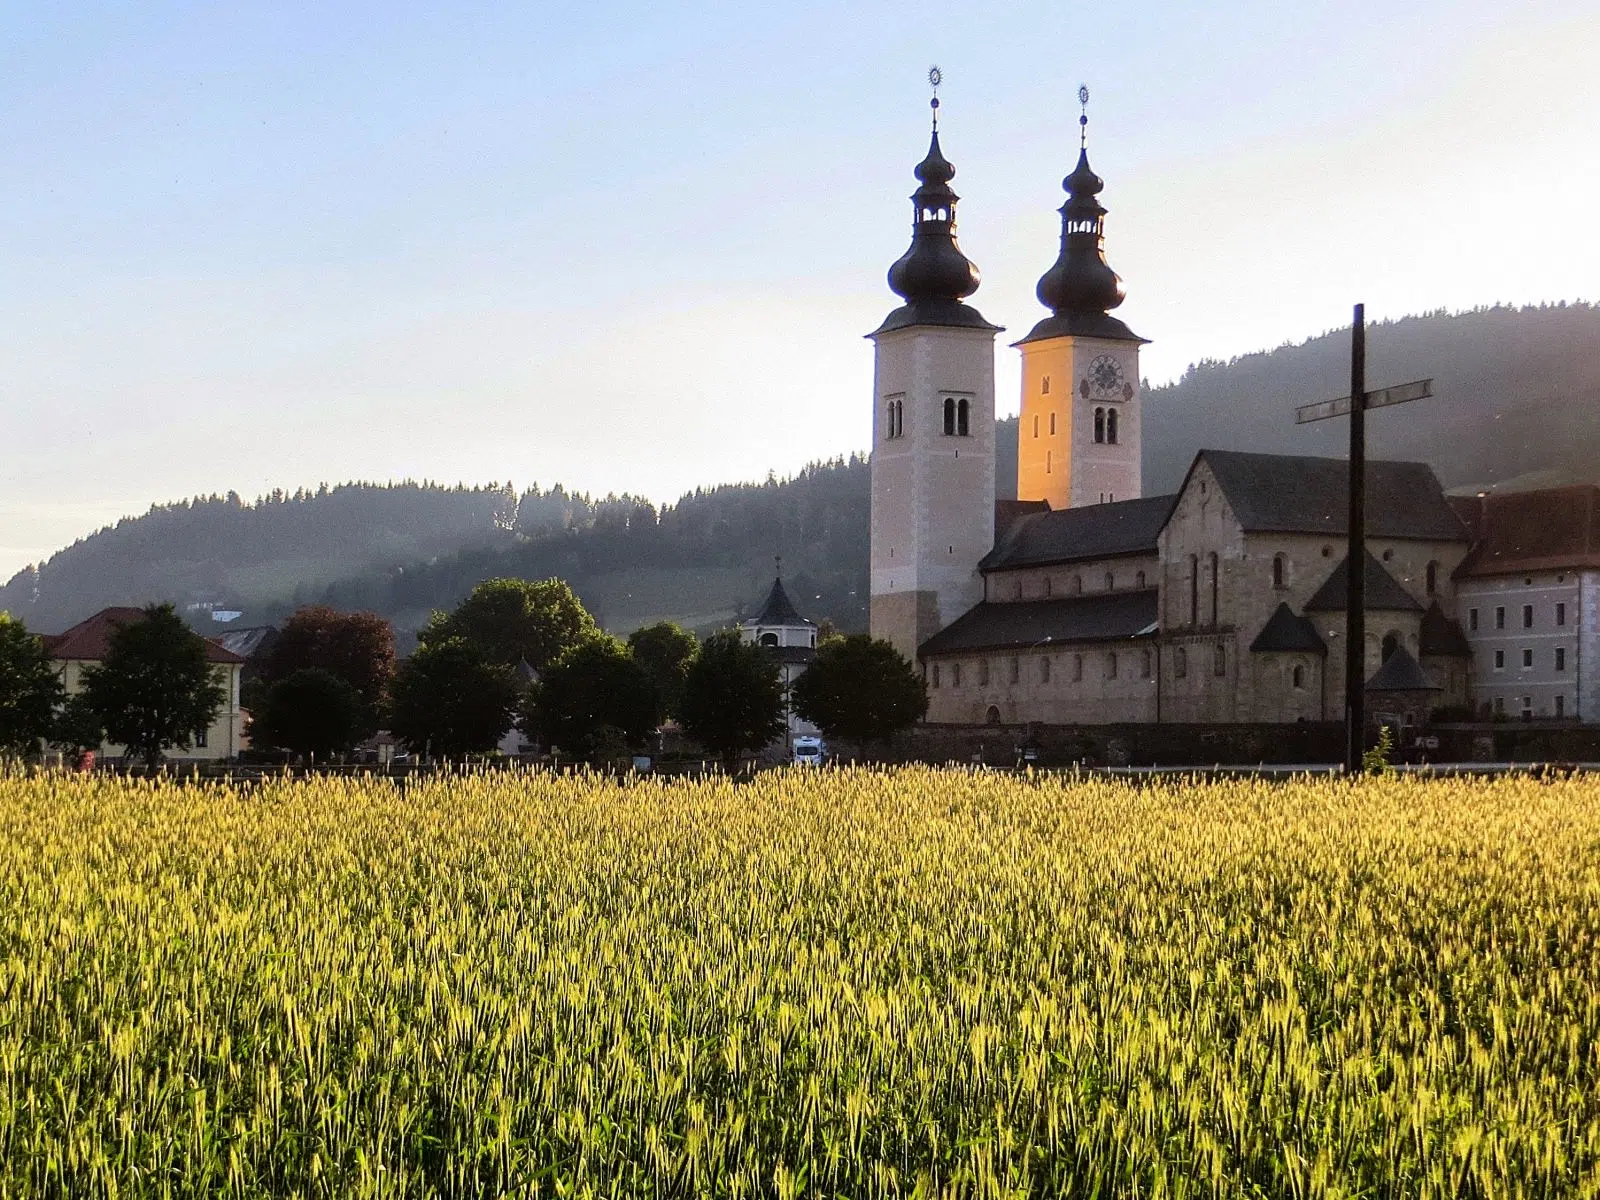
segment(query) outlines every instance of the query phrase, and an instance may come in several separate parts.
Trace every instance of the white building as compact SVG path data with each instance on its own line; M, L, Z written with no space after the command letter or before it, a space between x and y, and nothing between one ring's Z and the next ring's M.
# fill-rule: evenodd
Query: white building
M792 746L795 736L814 736L819 732L815 726L799 718L793 711L788 699L791 687L815 657L818 631L815 624L800 614L791 601L779 577L775 579L762 608L755 616L738 625L742 641L762 646L777 663L784 690L787 725L786 746Z
M1459 608L1478 668L1474 698L1481 717L1600 723L1600 486L1579 486L1518 493L1490 494L1456 501L1458 510L1474 531L1476 543L1458 573Z

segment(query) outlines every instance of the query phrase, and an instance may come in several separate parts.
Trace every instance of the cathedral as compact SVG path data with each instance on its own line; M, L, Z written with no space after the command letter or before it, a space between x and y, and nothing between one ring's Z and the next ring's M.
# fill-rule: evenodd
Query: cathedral
M888 283L902 301L869 336L875 347L870 570L870 630L919 664L928 685L930 723L1265 722L1338 719L1342 713L1347 469L1343 460L1201 450L1176 493L1146 497L1141 474L1141 338L1114 314L1125 289L1105 258L1103 182L1090 167L1086 142L1065 181L1059 254L1038 281L1037 297L1048 312L1022 338L1016 500L995 503L995 336L1002 331L969 303L980 277L956 241L955 168L942 153L936 119L930 148L916 170L911 247L889 268ZM1370 462L1365 583L1369 709L1406 726L1470 701L1472 647L1455 619L1454 579L1473 539L1426 463Z

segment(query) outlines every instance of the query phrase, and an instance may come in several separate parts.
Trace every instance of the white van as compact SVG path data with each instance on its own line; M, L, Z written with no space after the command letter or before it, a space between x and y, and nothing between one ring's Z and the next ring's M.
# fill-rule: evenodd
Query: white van
M819 766L824 763L826 755L825 747L821 738L814 736L796 736L793 745L793 764L799 766Z

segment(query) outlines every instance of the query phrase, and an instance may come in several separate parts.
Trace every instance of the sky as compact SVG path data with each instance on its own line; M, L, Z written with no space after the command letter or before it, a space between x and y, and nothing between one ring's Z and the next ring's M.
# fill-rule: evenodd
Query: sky
M1344 326L1357 300L1371 319L1483 305L1599 298L1600 10L1592 0L1128 3L543 3L38 4L10 0L0 14L0 577L151 503L235 490L245 497L353 479L507 482L672 499L695 486L765 477L866 448L871 434L871 330L896 303L883 274L909 241L911 170L927 149L929 65L942 67L941 145L957 169L960 241L985 278L971 303L1008 330L997 350L998 411L1018 409L1015 340L1043 314L1032 289L1057 252L1061 179L1076 159L1078 84L1090 87L1089 151L1105 186L1107 256L1129 293L1119 315L1146 339L1142 374L1159 384L1204 357L1225 359Z

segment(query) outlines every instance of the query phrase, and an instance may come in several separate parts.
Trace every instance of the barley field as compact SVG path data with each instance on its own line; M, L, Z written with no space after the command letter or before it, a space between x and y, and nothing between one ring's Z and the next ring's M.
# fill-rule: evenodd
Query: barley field
M387 781L328 779L237 789L53 776L0 778L0 1196L1580 1197L1600 1194L1600 781L1338 781L1160 786L912 769L765 774L753 783L635 783L508 773L434 778L401 790Z

